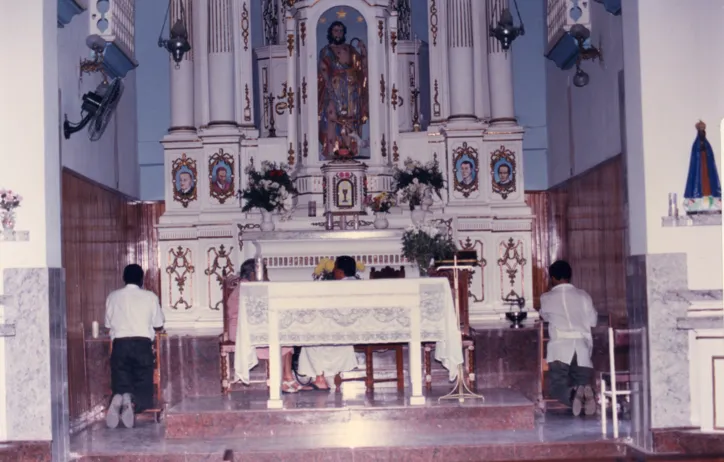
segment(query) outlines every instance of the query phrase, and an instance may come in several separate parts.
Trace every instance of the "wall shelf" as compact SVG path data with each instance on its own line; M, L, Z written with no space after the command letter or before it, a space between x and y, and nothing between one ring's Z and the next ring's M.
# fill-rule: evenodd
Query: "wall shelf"
M0 242L6 241L7 242L24 242L29 241L29 231L2 231L0 234Z
M696 215L672 217L662 217L662 227L680 227L703 226L721 226L722 222L722 218L721 214L707 214L705 215Z

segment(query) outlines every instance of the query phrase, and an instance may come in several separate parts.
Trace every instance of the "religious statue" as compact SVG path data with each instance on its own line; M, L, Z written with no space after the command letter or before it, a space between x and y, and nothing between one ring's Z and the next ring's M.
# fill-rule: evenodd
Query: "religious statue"
M713 150L706 137L706 124L700 120L696 125L697 136L692 147L689 168L684 196L684 206L687 214L716 213L721 213L721 187Z
M367 64L367 48L360 39L355 38L347 45L346 40L347 28L341 21L334 21L327 30L328 44L320 50L318 64L318 86L319 138L323 160L334 156L353 158L360 155L360 149L369 146L369 141L363 140L363 127L367 122L369 114Z

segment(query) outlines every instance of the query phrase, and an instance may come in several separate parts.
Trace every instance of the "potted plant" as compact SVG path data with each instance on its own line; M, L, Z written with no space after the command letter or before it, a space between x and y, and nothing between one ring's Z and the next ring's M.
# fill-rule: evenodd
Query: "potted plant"
M247 212L255 208L260 210L262 216L261 231L272 231L276 228L272 218L273 211L286 211L286 202L290 196L297 193L288 171L288 167L283 164L278 164L265 161L261 163L261 171L256 170L252 163L244 170L248 177L247 188L238 192L239 199L244 201L241 212Z
M443 176L439 168L439 164L436 160L423 164L408 158L404 163L403 168L396 167L393 175L394 181L394 192L400 195L401 203L408 203L413 216L413 223L419 223L424 221L424 217L433 203L432 194L433 191L442 199L440 191L445 185Z
M437 227L423 224L414 224L406 229L402 237L402 252L404 257L409 261L417 264L421 276L426 276L431 262L435 259L449 259L454 255L456 248L452 238L445 233L441 232Z
M3 231L8 232L13 232L15 225L15 214L14 210L19 207L23 198L19 194L15 193L11 190L0 189L0 219Z
M378 229L388 229L389 223L385 215L386 215L395 204L395 197L389 193L383 192L374 196L368 195L365 199L365 205L371 209L375 214L374 227Z

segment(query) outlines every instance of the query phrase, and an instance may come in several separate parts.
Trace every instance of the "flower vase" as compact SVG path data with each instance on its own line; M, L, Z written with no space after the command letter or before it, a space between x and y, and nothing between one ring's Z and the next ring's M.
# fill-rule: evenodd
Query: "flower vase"
M2 212L0 220L2 224L2 230L5 232L13 232L16 224L15 219L15 212L12 210L6 210Z
M273 216L272 212L261 208L262 221L260 225L261 231L270 232L275 230L275 224L273 220Z
M421 209L426 212L429 212L431 207L434 203L432 196L433 191L432 187L427 186L423 193L423 197L421 201Z
M375 214L374 227L377 229L387 229L389 226L389 222L386 216L386 212L376 212Z
M413 224L419 224L417 225L424 223L426 214L426 211L421 208L416 208L411 211L411 217Z

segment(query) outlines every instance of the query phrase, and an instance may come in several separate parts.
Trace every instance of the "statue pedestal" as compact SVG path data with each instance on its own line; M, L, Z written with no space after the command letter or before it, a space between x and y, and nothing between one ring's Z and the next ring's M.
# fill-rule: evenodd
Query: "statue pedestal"
M367 182L366 177L367 165L353 159L335 159L321 167L323 178L323 199L325 212L334 215L344 215L363 214L365 209L364 199L367 194Z

